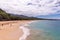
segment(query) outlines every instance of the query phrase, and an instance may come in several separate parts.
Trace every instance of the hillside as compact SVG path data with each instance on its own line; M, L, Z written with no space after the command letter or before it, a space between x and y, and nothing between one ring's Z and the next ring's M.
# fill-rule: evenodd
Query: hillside
M0 20L9 20L9 18L8 14L4 11L0 9Z
M0 10L0 21L9 20L35 20L40 19L35 17L30 17L22 15L18 15L12 14L7 13L1 9Z

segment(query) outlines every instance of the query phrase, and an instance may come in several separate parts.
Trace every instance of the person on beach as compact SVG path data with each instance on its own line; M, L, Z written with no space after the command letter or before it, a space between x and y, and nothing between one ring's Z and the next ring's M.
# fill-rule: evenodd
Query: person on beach
M3 24L2 25L3 27Z

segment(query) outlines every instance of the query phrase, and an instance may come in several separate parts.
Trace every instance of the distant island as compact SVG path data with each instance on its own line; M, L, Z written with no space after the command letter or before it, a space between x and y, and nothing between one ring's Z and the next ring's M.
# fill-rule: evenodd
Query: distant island
M23 15L18 15L14 14L6 13L4 10L0 9L0 21L4 21L15 20L58 20L56 19L50 19L40 18L34 17L30 17Z

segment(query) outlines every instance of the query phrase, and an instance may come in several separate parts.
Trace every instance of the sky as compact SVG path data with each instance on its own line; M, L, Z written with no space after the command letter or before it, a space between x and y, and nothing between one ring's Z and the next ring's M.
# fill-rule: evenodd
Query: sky
M0 0L0 8L4 10L8 13L21 15L32 16L37 17L41 18L39 17L46 18L56 18L60 19L60 0Z

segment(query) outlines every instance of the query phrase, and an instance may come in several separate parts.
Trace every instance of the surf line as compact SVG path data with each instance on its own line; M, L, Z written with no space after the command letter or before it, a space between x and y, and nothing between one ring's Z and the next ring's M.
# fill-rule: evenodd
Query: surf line
M26 40L27 36L31 35L30 34L30 29L29 29L24 26L20 26L19 28L23 30L23 35L18 39L21 40Z

